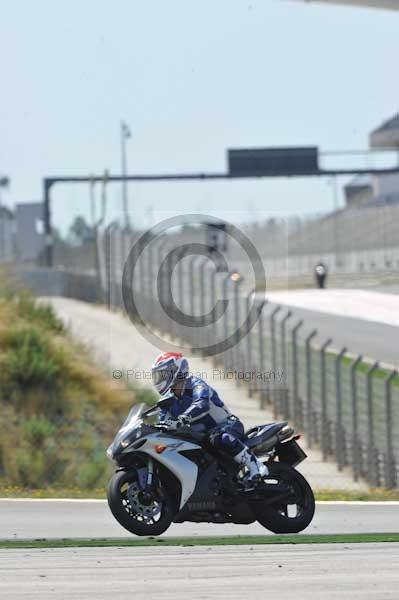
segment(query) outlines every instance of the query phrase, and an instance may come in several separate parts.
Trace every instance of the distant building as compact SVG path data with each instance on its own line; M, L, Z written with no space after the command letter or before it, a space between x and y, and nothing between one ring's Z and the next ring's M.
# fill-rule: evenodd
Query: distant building
M373 187L373 182L371 177L367 175L360 175L354 179L348 184L344 188L345 193L346 205L350 207L358 206L366 203L373 199L374 192Z
M393 117L386 121L379 127L371 132L369 138L370 148L399 148L399 113Z
M386 205L399 204L399 174L387 174L389 175L367 176L363 176L355 178L344 188L347 207L362 206L382 206ZM371 149L392 150L397 150L399 156L399 113L386 121L376 129L372 131L369 137L369 144Z
M370 147L377 149L395 149L399 152L399 113L392 118L388 120L370 134ZM377 202L389 204L399 202L399 174L386 175L373 178L374 195Z
M42 254L45 246L45 237L43 227L43 204L36 202L28 203L18 204L15 211L16 229L16 241L18 260L26 262L36 262Z
M12 212L6 207L0 205L0 262L8 262L14 259L15 256L14 219Z

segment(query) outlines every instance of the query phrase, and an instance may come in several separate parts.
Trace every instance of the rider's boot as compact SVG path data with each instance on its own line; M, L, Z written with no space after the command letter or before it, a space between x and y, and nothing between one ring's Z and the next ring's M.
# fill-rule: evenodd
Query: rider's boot
M242 466L246 467L247 471L243 478L243 482L249 485L250 488L252 488L257 484L265 477L269 474L269 469L259 460L256 457L246 446L240 452L233 457L236 462Z

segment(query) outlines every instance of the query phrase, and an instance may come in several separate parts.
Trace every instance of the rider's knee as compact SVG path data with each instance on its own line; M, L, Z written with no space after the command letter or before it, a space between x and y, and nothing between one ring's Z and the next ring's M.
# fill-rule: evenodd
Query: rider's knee
M234 454L240 450L241 446L240 442L237 437L232 434L228 432L219 432L211 437L211 442L216 449L224 451L230 454Z

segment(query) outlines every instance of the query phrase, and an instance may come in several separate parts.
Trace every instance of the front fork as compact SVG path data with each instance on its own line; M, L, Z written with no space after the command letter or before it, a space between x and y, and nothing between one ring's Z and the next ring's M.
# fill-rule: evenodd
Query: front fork
M141 490L146 491L151 491L153 487L154 475L154 463L153 458L149 457L146 465L141 466L136 468L139 486Z
M147 471L146 488L148 489L152 489L153 482L154 468L154 462L151 456L148 460Z

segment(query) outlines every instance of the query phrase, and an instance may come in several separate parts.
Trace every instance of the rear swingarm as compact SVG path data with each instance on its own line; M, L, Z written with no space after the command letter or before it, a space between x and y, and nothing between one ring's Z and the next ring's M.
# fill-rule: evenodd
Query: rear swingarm
M264 505L269 505L286 501L287 503L291 500L295 500L292 488L284 484L265 484L265 485L246 492L242 492L246 499L255 503L260 502Z

